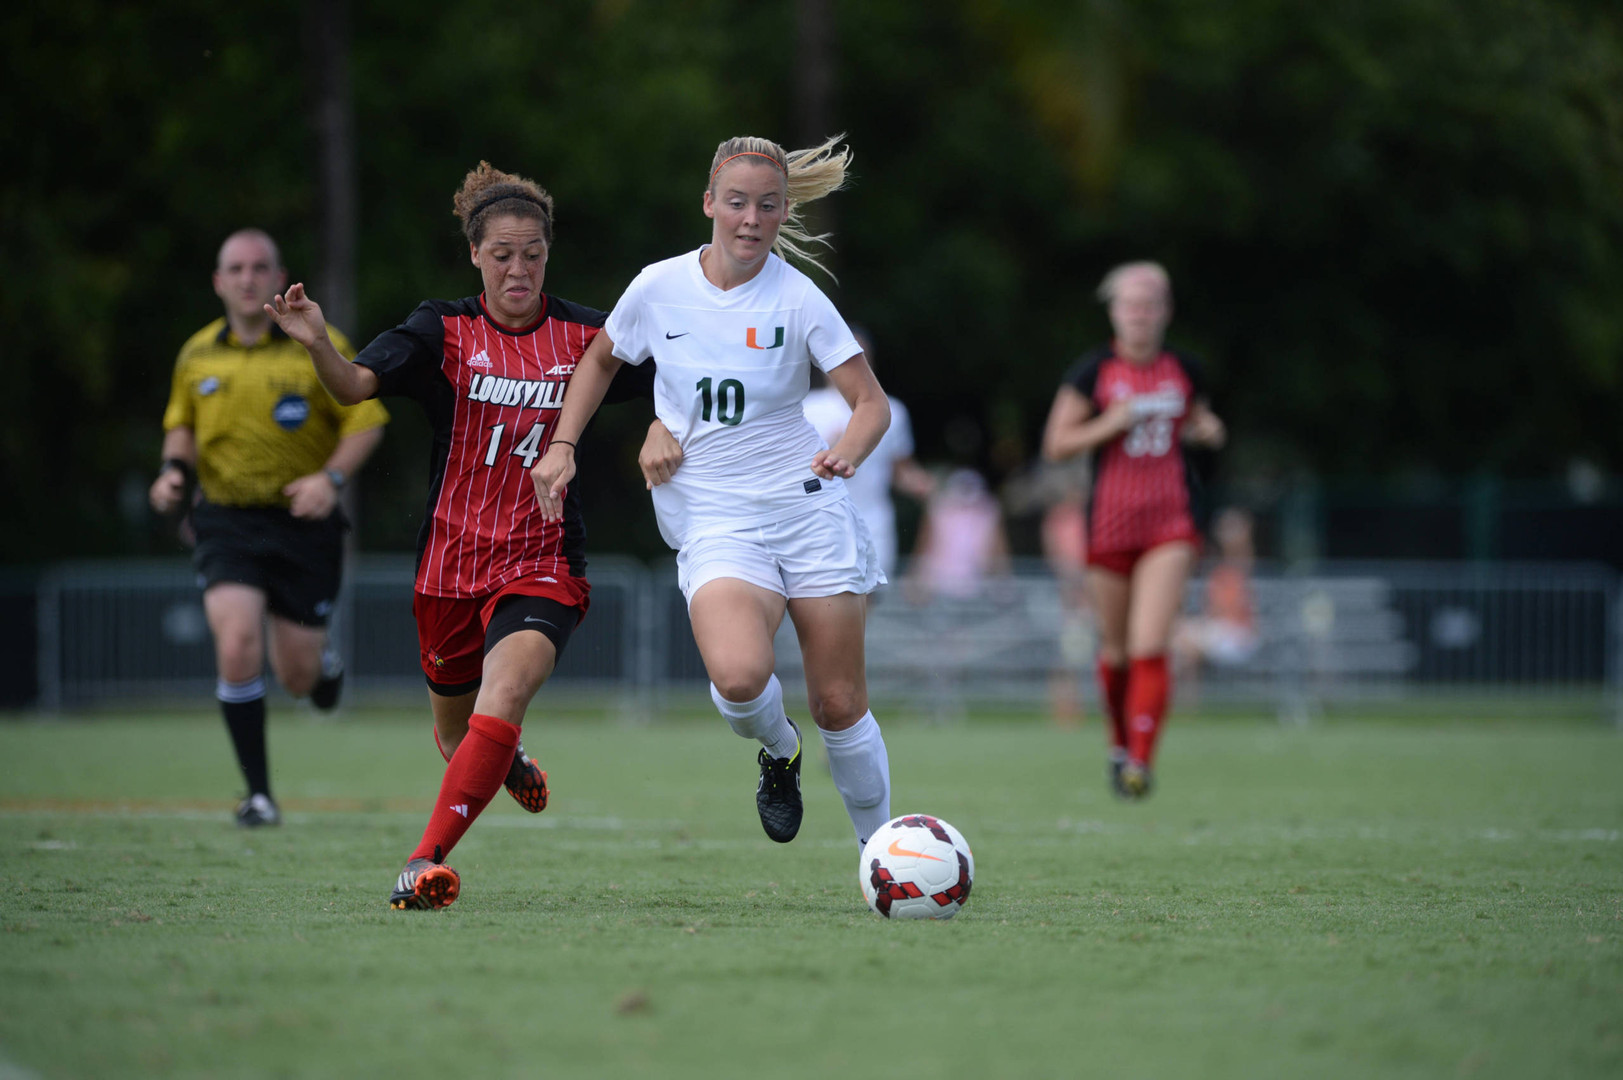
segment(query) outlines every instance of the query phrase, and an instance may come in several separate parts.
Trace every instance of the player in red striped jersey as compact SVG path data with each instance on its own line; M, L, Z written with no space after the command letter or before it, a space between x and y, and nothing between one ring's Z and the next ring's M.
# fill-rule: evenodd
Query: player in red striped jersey
M380 335L350 364L328 343L320 310L297 283L266 307L289 335L307 347L323 384L340 403L386 394L408 395L424 406L434 432L428 510L420 533L414 607L439 748L448 763L433 814L390 899L396 908L441 908L456 899L461 879L443 860L504 783L525 808L538 813L547 803L546 777L523 752L519 730L532 697L553 671L559 655L589 604L579 492L570 487L561 519L542 516L528 471L549 445L574 367L605 321L606 315L541 291L553 236L553 200L538 184L479 163L452 199L484 286L482 295L455 301L424 301L403 324ZM610 390L615 399L652 396L653 373L629 367ZM656 420L643 457L657 459L662 447L679 460L680 449Z
M1154 749L1171 696L1167 656L1172 630L1199 547L1195 505L1196 486L1182 448L1192 445L1217 449L1225 439L1225 427L1209 406L1201 370L1188 355L1164 348L1164 334L1172 313L1171 281L1161 265L1134 261L1111 270L1097 292L1107 305L1115 336L1110 345L1087 354L1069 371L1053 402L1043 438L1043 456L1052 462L1092 454L1094 473L1087 518L1087 578L1099 629L1098 676L1111 729L1110 774L1116 793L1133 799L1149 793Z

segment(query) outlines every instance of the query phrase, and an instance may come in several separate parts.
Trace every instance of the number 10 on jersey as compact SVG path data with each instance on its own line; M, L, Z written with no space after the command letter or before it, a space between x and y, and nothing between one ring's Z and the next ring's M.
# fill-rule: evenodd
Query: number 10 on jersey
M735 379L724 379L715 385L713 394L711 377L705 377L697 381L696 388L700 395L702 421L707 422L711 421L714 408L715 419L723 425L736 426L742 421L745 405L745 391L742 383Z

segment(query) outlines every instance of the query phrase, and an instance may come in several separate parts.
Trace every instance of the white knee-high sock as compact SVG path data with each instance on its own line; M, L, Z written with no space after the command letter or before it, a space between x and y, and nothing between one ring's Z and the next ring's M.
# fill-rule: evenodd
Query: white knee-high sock
M773 758L789 758L797 752L799 741L784 712L781 685L775 674L770 676L765 689L755 700L740 703L726 700L712 682L710 689L712 700L731 728L741 737L757 739Z
M860 844L865 844L868 838L890 818L890 779L887 752L879 726L870 710L853 727L840 731L821 731L833 780L844 802Z

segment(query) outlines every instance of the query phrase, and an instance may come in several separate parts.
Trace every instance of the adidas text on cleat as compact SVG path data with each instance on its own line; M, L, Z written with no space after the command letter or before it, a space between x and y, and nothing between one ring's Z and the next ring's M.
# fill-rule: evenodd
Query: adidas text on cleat
M247 828L280 825L281 819L278 807L268 795L261 793L256 793L241 801L236 811L236 822L238 826Z
M398 910L428 910L446 907L456 899L460 890L460 878L455 870L430 858L417 858L409 861L401 873L390 898L391 907Z
M517 749L505 781L505 788L523 808L532 813L539 813L546 808L549 795L546 772L540 769L533 760L526 755L521 744Z
M775 842L786 843L796 838L803 816L803 803L800 785L801 762L803 745L797 727L790 721L797 738L796 752L789 758L770 758L764 747L758 753L760 773L756 799L759 816L766 835Z
M1120 786L1124 797L1131 799L1142 799L1150 793L1152 786L1151 772L1146 764L1130 760L1122 766L1120 777Z

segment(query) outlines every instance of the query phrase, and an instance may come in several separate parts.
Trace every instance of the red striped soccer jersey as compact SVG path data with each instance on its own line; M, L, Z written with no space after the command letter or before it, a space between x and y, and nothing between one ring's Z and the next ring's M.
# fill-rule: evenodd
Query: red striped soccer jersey
M1064 380L1090 401L1096 416L1118 400L1132 400L1142 416L1130 429L1094 451L1092 485L1087 516L1089 553L1140 552L1175 539L1196 539L1197 485L1180 438L1192 402L1206 396L1201 368L1190 356L1166 350L1146 365L1130 362L1108 347L1086 354Z
M584 528L576 485L567 488L562 521L543 521L529 471L550 444L567 385L583 352L602 326L606 313L545 295L536 322L517 331L502 326L489 316L481 297L423 302L403 324L378 336L355 359L380 377L379 396L402 395L422 403L433 431L427 512L419 534L416 591L429 596L483 598L521 581L560 584L559 594L585 593ZM606 400L651 396L652 373L624 366Z

